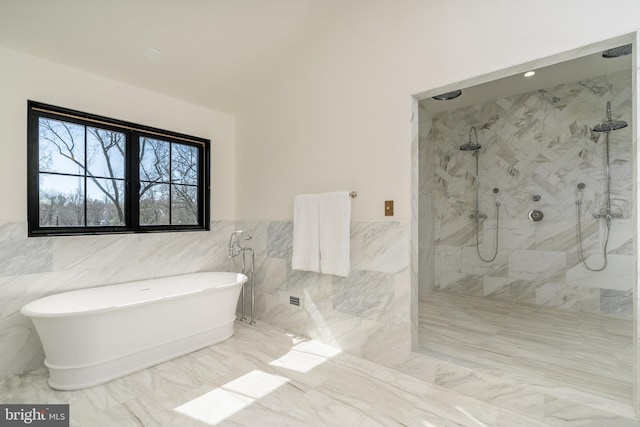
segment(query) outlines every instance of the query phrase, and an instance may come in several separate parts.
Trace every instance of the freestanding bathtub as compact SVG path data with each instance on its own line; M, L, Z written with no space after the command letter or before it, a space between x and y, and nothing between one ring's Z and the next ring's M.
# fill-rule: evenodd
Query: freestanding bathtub
M49 385L54 389L71 390L94 386L224 340L233 335L236 308L240 291L247 278L242 274L222 272L202 272L84 289L52 295L28 303L21 310L22 314L32 319L43 346L45 354L45 364L49 370Z

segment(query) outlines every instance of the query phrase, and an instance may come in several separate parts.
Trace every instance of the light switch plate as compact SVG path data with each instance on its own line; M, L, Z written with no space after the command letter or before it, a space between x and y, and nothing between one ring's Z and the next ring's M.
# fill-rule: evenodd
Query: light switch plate
M385 216L393 216L394 214L394 201L392 200L388 200L386 201L385 202Z

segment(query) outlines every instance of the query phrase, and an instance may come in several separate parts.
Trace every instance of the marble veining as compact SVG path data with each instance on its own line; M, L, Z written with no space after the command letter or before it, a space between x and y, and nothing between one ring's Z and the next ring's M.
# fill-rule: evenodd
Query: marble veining
M420 264L419 290L425 295L434 289L501 300L526 302L571 311L585 311L606 315L630 317L629 300L599 291L630 292L635 263L633 248L633 174L631 126L610 134L611 182L612 210L624 217L612 221L608 247L610 267L599 273L588 272L578 261L575 229L577 182L586 183L582 195L581 216L584 254L590 266L601 266L602 244L606 232L604 221L592 218L605 204L604 137L590 129L604 118L607 101L611 101L614 118L632 123L631 75L624 71L432 115L420 104L419 138L418 203L420 211L418 215ZM478 240L482 254L492 253L497 218L495 203L500 202L499 245L498 257L491 263L482 263L475 254L476 229L469 215L475 208L475 186L479 183L479 212L487 216L478 226ZM476 126L482 149L478 152L479 181L475 173L475 155L457 148L467 139L470 126ZM531 209L543 210L545 217L541 222L533 223L527 217ZM433 264L434 275L423 266ZM496 196L492 191L493 187L500 190ZM612 296L602 302L603 294Z
M256 251L256 316L259 320L296 333L302 334L340 348L345 351L390 365L403 361L410 356L412 335L411 322L413 318L409 263L409 224L405 221L351 221L351 252L352 272L345 278L291 269L292 221L247 221L234 224L238 228L251 231L253 236L250 244ZM301 302L299 307L290 304L289 296L299 297ZM237 263L230 266L237 271L241 266Z
M47 272L52 271L53 267L52 244L52 239L48 238L36 239L28 239L27 234L26 223L9 223L3 224L0 228L0 277L5 276L12 276L20 274L30 274Z
M234 336L224 342L158 365L99 386L71 392L56 391L47 386L45 369L37 369L21 375L13 375L0 379L4 403L44 402L70 404L71 426L229 426L267 425L272 426L487 426L507 427L570 426L640 426L640 421L624 415L625 408L609 405L610 411L597 408L605 403L594 397L592 405L578 404L568 392L513 383L418 354L397 370L344 352L339 349L291 332L285 332L263 323L253 327L238 322Z
M600 289L599 292L600 312L612 316L626 318L631 318L633 315L633 291L622 291L606 289Z
M631 321L582 312L563 311L535 305L516 305L506 302L444 292L436 292L420 300L420 344L418 352L458 363L479 372L522 380L522 384L535 384L546 387L558 387L573 388L629 405L631 401L633 385L630 374L633 369L633 330ZM572 301L569 297L563 304ZM584 298L585 304L591 300Z
M393 283L393 275L370 271L352 271L348 278L335 277L332 286L333 309L345 313L360 317L367 318L374 320L380 317L380 314L388 311L394 296L394 289L389 287L389 283Z
M292 248L293 230L293 223L290 221L283 221L279 222L269 222L267 233L267 257L286 259L290 258L292 253L288 250Z
M3 289L0 302L0 376L22 372L42 365L43 355L39 340L30 321L19 314L20 308L28 302L46 295L83 288L198 271L224 271L228 268L226 244L234 223L223 221L216 221L211 224L211 232L162 233L89 236L27 238L27 223L10 223L0 224L0 285Z

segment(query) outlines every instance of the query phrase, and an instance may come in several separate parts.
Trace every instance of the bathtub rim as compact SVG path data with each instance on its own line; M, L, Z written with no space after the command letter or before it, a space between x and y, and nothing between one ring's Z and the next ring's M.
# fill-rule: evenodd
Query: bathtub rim
M164 276L102 285L60 292L40 297L27 303L21 307L20 312L23 316L30 318L62 318L87 316L99 313L128 309L156 303L163 301L191 297L200 293L204 294L230 287L239 286L243 286L248 281L248 277L242 273L214 271L204 271L200 272L185 273L169 276ZM151 282L160 279L166 279L182 277L192 275L206 274L209 273L222 273L233 275L238 279L236 282L226 283L205 288L141 301L128 304L110 306L82 311L52 313L39 311L35 311L29 308L33 303L66 294L85 292L92 289L104 288L111 286L124 286L139 283Z

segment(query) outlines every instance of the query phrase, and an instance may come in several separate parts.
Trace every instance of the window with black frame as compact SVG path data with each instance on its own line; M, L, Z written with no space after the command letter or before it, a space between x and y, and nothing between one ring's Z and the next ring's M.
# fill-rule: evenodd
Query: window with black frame
M104 233L197 230L209 229L209 140L38 103L30 101L28 129L28 193L29 235L46 235L97 234Z

